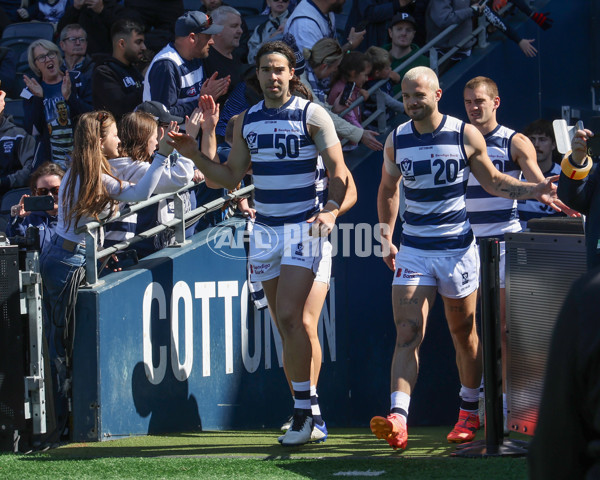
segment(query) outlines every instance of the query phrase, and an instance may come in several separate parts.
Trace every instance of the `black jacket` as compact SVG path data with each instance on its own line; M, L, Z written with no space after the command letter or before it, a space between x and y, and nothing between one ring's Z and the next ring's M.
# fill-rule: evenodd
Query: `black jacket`
M98 63L94 71L92 80L93 90L93 100L94 110L102 109L110 111L118 120L125 114L134 110L136 106L142 103L144 77L135 66L127 66L111 56L102 59L97 57Z

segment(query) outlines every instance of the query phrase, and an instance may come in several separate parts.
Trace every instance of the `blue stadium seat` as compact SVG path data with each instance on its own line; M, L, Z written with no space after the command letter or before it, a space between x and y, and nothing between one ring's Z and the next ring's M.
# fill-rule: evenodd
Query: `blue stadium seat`
M52 23L46 22L24 22L22 23L17 23L9 24L4 30L2 34L2 38L21 38L26 37L35 39L42 38L53 42L54 34L54 27Z
M183 0L183 4L184 8L185 11L198 10L199 10L202 5L202 1L200 0Z
M7 99L5 101L5 105L4 116L11 116L14 124L22 128L24 124L24 101L22 98L13 100Z
M263 23L268 19L268 15L247 15L249 16L244 16L248 29L250 33L251 34L257 26Z

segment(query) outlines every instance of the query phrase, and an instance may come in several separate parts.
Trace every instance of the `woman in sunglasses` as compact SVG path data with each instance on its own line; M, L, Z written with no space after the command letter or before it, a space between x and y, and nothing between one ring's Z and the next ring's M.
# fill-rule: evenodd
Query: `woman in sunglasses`
M50 246L51 237L56 230L58 209L58 197L59 189L64 172L59 166L50 162L45 162L32 173L30 179L30 185L31 195L23 195L18 204L11 207L11 220L7 226L6 233L8 237L17 236L25 236L27 228L31 226L38 228L40 237L40 248L42 252ZM25 199L30 197L41 197L51 195L54 201L53 209L47 210L37 210L25 211Z
M26 87L20 95L25 99L24 106L25 129L28 133L33 134L34 128L40 134L43 152L43 158L58 164L65 170L69 167L69 156L73 148L73 138L74 118L84 112L89 111L91 107L80 98L75 88L75 83L68 72L64 74L60 67L63 62L62 55L58 46L48 40L38 39L30 44L27 51L29 65L37 78L22 75Z

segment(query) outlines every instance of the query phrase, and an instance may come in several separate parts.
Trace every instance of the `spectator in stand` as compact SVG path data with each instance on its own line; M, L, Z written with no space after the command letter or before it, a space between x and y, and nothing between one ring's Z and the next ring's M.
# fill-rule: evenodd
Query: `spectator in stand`
M55 27L64 14L68 4L68 0L38 0L33 2L27 7L20 7L17 12L24 21L35 21L48 22L54 24ZM21 5L25 4L27 2L22 2Z
M9 190L27 185L33 167L36 147L35 139L23 129L14 125L4 114L6 92L0 89L0 197Z
M555 161L556 157L560 158L556 150L556 146L552 124L548 120L542 119L538 119L525 127L523 134L529 138L534 146L536 152L538 165L545 177L560 175L561 170L560 164ZM535 200L519 200L517 206L522 229L525 229L529 220L533 218L539 218L553 216L564 216L565 214L561 212L557 212L553 209Z
M302 0L288 19L285 26L284 33L292 33L301 52L304 48L311 49L316 42L323 38L329 38L336 39L336 34L335 15L342 12L345 0ZM366 32L364 29L358 32L355 29L354 25L352 25L347 37L347 41L342 47L342 51L349 51L357 48L363 40Z
M323 38L316 43L312 49L304 49L303 53L306 60L305 71L299 76L302 82L313 96L313 101L324 107L333 121L338 136L346 139L355 144L361 142L367 147L375 151L382 150L383 146L376 138L376 132L368 130L349 122L332 111L333 106L339 106L340 93L332 105L328 103L327 98L329 91L327 86L332 75L336 73L344 55L338 41L330 38Z
M139 62L143 60L146 49L143 27L139 24L129 19L120 19L112 26L111 33L113 47L112 54L99 61L93 75L93 104L95 109L99 110L103 109L111 112L118 121L124 115L132 110L143 101L144 77L136 66Z
M200 11L191 11L178 18L175 27L175 39L158 53L153 59L145 75L143 101L155 100L166 106L170 113L175 116L184 117L191 114L198 104L198 100L201 95L211 95L215 100L228 91L230 80L229 76L217 79L217 71L209 78L205 75L204 60L208 56L210 47L214 43L211 35L219 33L223 30L223 26L213 24L210 17Z
M366 82L371 71L371 64L368 56L361 52L351 52L344 55L338 67L337 71L333 76L333 85L327 98L328 103L332 106L333 113L340 113L361 96L366 100L369 96L368 92L362 88ZM355 126L362 128L362 106L358 105L350 111L343 118ZM344 103L342 96L344 91L349 84L353 84L353 89ZM355 143L352 148L355 148Z
M146 33L145 43L152 52L158 52L172 40L175 22L185 11L183 0L124 0L124 5L127 10L126 16L143 26Z
M371 46L379 46L383 44L387 41L387 37L386 32L389 27L389 20L396 16L403 13L420 20L421 31L424 31L425 7L427 2L422 0L418 1L412 0L369 0L365 1L355 1L349 14L346 29L348 35L350 26L359 26L359 30L366 29L366 35L360 49L364 51Z
M485 4L483 7L483 14L492 27L497 29L501 32L508 38L516 43L522 51L527 57L533 57L537 54L537 50L533 46L534 39L523 39L513 28L506 24Z
M244 68L243 64L245 60L237 56L235 52L240 43L242 33L240 12L232 7L226 6L222 6L212 11L212 16L213 24L223 26L221 32L214 35L212 39L214 43L210 47L208 56L204 61L205 74L209 77L214 74L218 74L222 77L230 77L229 90L218 99L218 104L223 105L232 89L235 88L242 79Z
M85 103L87 111L92 110L92 76L95 65L90 56L86 54L87 50L87 35L84 29L78 24L71 24L64 27L60 33L60 46L64 54L64 61L60 68L64 73L69 72L72 81L72 85L77 93L81 101Z
M245 60L248 56L248 42L250 37L250 33L246 23L242 15L241 21L242 21L241 27L242 29L242 33L239 45L235 50L235 55ZM202 0L203 5L199 9L199 11L203 12L212 17L213 11L222 6L228 6L227 3L220 0Z
M254 64L256 53L262 44L267 41L271 41L283 33L286 21L290 14L289 8L290 0L265 0L269 10L268 14L269 16L267 20L256 27L253 32L248 42L248 64Z
M23 21L22 17L19 15L18 11L21 7L22 3L22 0L0 0L0 8L3 12L5 14L1 16L4 18L2 19L3 27L11 23L17 23Z
M40 39L31 43L28 48L28 63L33 72L38 76L39 80L23 75L26 87L20 95L25 99L24 106L25 130L35 136L39 135L42 146L41 157L44 161L48 160L58 164L65 170L69 167L69 156L73 147L73 131L75 118L82 113L91 110L90 106L80 99L76 90L73 86L75 82L71 74L64 74L59 67L62 63L62 56L59 48L54 43Z
M402 102L391 97L393 87L391 76L396 73L391 71L391 60L390 53L381 47L371 46L365 52L369 59L372 68L368 79L364 86L364 90L368 90L374 85L382 80L386 80L384 84L379 87L377 91L370 95L364 104L363 117L367 118L377 109L377 95L383 95L383 100L387 111L391 110L395 112L404 113L404 106Z
M544 30L547 30L552 27L553 21L549 16L549 12L543 13L537 12L532 10L529 6L526 1L522 0L511 0L510 3L518 8L527 15L541 28ZM508 0L493 0L493 9L496 13L507 4Z
M6 232L7 236L25 236L27 228L31 226L38 228L40 237L40 249L43 253L51 244L51 238L55 231L57 223L58 205L58 196L60 184L65 172L56 164L49 162L45 162L32 173L29 184L31 192L31 196L39 196L52 195L54 202L54 206L53 210L29 212L24 210L24 199L30 196L26 194L22 196L18 204L11 207L11 219L7 226Z
M391 68L394 70L407 60L419 50L419 46L413 42L415 37L417 25L416 21L411 15L404 13L400 13L393 16L388 33L392 42L382 46L383 48L390 51L391 61ZM395 85L393 91L393 95L401 93L401 82L405 73L412 68L418 66L429 66L429 59L423 55L421 55L408 65L399 71L391 73L390 78Z
M459 26L443 39L439 43L436 47L439 58L451 49L460 41L471 34L473 29L473 17L481 16L484 6L476 4L470 4L476 0L431 0L428 5L426 13L426 24L427 42L436 37L449 26L457 24ZM447 62L440 66L440 74L464 58L468 57L471 53L471 49L476 42L476 38L472 38L459 50L455 52Z
M164 106L156 102L145 102L135 111L125 115L119 123L120 157L108 160L114 175L131 183L137 183L150 167L155 151L159 149L159 143L165 143L166 132L173 129L178 130L177 125L184 119L171 116ZM139 233L173 218L173 199L159 201L159 205L152 205L135 214L106 225L105 245L110 246L133 237L137 233ZM192 161L172 152L153 193L158 194L175 192L192 181L194 173L194 165ZM164 231L158 235L133 245L140 259L170 244L174 238L172 232ZM162 151L169 152L169 145L163 145ZM128 205L121 203L120 208ZM152 113L144 111L149 109Z
M120 17L124 12L124 7L116 0L73 0L72 4L68 7L58 24L58 30L61 31L67 24L79 24L88 33L88 44L87 53L91 55L98 53L107 53L111 51L111 44L110 31L111 27Z
M71 294L79 288L85 263L85 233L74 233L77 228L89 222L112 216L119 201L134 202L145 200L150 197L160 178L163 168L168 160L161 150L155 157L145 176L134 184L119 179L112 174L108 159L117 157L119 141L115 119L109 112L103 111L82 113L75 130L75 147L73 152L71 168L65 173L59 192L59 206L58 223L50 245L42 255L40 262L44 293L44 306L54 331L49 351L56 352L56 356L50 360L57 365L59 379L64 380L66 357L71 355L72 339L67 338L71 332L67 329L75 309ZM69 393L69 384L59 380L57 389L61 392L65 403Z
M19 88L19 83L17 80L16 68L18 59L16 53L12 48L4 47L0 47L0 81L3 90L9 98L18 98L20 93Z

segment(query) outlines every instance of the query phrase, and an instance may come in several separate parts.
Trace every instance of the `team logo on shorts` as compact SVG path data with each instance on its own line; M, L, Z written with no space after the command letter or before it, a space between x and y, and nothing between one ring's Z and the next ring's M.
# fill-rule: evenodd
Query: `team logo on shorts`
M400 166L401 172L403 176L406 180L415 180L413 169L413 164L412 160L408 158L405 158L400 161Z
M398 268L396 272L396 278L400 278L402 274L403 269L402 268Z
M464 272L466 273L462 273L462 285L465 285L469 283L468 272Z

